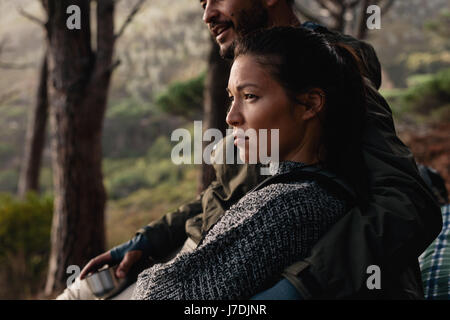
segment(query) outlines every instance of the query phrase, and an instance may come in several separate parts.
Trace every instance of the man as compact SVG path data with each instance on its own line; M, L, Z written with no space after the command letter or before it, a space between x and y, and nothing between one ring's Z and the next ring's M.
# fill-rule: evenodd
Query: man
M322 27L309 24L318 32L324 33L330 41L342 42L354 48L362 61L368 88L368 117L367 129L363 137L364 155L370 174L371 201L366 209L353 208L314 246L310 256L286 269L278 285L264 293L260 298L276 298L273 293L279 293L279 298L293 297L298 298L392 298L421 299L423 295L417 258L439 233L442 225L440 211L419 175L412 154L396 135L390 108L377 91L381 83L380 65L373 49L370 45L352 38L331 32ZM116 274L122 278L138 260L149 256L155 259L162 259L183 245L195 247L209 229L229 207L263 179L257 165L215 165L217 179L194 201L181 207L140 230L134 239L95 258L82 270L81 278L105 263L120 263ZM221 54L226 58L232 58L233 42L237 37L257 29L273 26L297 26L301 24L294 13L291 0L199 0L204 12L203 19L220 47ZM381 289L370 290L366 283L374 265L381 269Z
M443 220L443 227L441 232L438 236L419 258L422 275L422 280L424 288L425 298L431 300L450 300L450 204L448 198L448 191L445 184L445 181L439 173L432 168L423 165L419 165L419 171L424 180L427 184L441 207Z

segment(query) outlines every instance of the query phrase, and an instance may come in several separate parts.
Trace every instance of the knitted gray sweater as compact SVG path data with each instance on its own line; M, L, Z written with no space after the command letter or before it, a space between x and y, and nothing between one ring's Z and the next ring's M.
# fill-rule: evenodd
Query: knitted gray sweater
M346 203L333 195L313 181L304 181L293 183L280 183L269 185L261 189L247 194L238 202L225 212L222 218L209 230L200 246L191 252L181 253L168 263L155 265L139 275L132 299L144 299L157 300L162 299L201 300L220 299L244 299L249 298L273 284L274 276L279 276L286 267L308 255L311 248L326 231L345 213ZM276 174L289 172L305 165L298 162L281 162Z

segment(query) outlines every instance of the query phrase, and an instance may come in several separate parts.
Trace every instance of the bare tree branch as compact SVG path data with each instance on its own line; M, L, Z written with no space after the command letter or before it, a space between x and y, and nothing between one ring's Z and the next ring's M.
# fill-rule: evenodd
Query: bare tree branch
M25 11L22 7L17 7L19 14L31 21L35 23L36 23L42 27L46 28L46 22L35 16Z
M395 0L387 0L383 3L385 4L381 6L381 10L384 14L385 13L391 8L394 3Z
M139 0L133 8L131 12L129 14L119 31L115 36L116 41L119 37L121 37L124 32L126 28L132 21L134 17L140 9L146 0Z
M21 92L17 89L13 89L1 95L0 96L0 105L4 104L5 103L9 100L15 95Z
M366 21L368 16L366 12L368 5L375 4L381 7L381 10L385 13L391 8L395 0L315 0L317 5L328 12L331 20L326 24L320 21L320 17L315 15L314 11L312 11L300 1L295 1L295 7L297 11L305 17L310 20L316 21L321 24L326 25L330 28L340 32L346 32L350 28L355 36L360 39L364 39L367 35ZM356 20L352 22L346 21L346 15L350 12L354 12Z
M368 5L370 4L370 0L362 0L359 16L356 29L355 32L357 38L361 40L365 38L367 35L367 27L366 23L367 19L367 13L366 13Z
M115 70L122 62L120 59L115 60L113 63L112 63L108 69L108 70L105 71L110 72L111 72Z
M8 62L0 61L0 69L4 69L21 70L34 67L35 65L32 63L22 63ZM47 23L39 18L25 11L22 7L18 6L17 9L18 13L27 19L37 24L45 29L47 28ZM7 41L4 38L0 43L0 55ZM42 0L41 1L44 6L45 2Z
M330 12L330 14L334 16L338 14L339 14L336 4L329 0L317 0L317 1L321 7L322 6L325 9Z
M361 1L362 0L355 0L348 2L346 5L347 8L353 8L357 6Z
M0 60L0 69L8 69L17 70L21 70L34 67L34 64L30 63L18 64L19 63L2 62Z
M309 20L314 21L322 25L326 25L320 18L312 14L312 12L311 12L302 5L296 2L295 5L295 9L302 15Z

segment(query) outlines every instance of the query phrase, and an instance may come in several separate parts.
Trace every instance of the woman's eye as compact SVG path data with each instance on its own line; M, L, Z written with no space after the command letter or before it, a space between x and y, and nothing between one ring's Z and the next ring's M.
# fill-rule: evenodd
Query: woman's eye
M252 100L258 98L256 95L252 94L245 94L244 97L246 100Z

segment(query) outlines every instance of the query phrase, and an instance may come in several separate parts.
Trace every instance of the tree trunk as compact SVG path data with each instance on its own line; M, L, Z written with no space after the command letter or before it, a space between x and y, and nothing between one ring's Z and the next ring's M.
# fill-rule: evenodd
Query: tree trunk
M346 25L346 23L345 16L347 12L347 8L343 5L342 4L339 8L339 12L335 19L335 25L334 30L339 32L341 33L345 33Z
M22 199L28 191L39 191L39 176L43 151L45 142L46 126L48 115L48 94L47 85L48 73L47 52L45 52L41 64L38 89L36 96L36 102L29 114L29 117L27 130L24 155L18 185L18 194Z
M104 220L104 211L106 198L101 167L101 143L102 123L106 107L108 91L112 69L112 60L114 44L114 0L102 0L97 2L97 52L93 52L91 47L90 8L90 0L48 0L48 22L49 60L52 80L50 116L52 131L52 157L54 188L54 210L51 241L52 246L45 293L51 295L65 287L67 267L71 265L84 266L89 259L103 252L105 243ZM66 8L73 4L79 5L81 12L81 29L69 30L66 26Z
M227 126L227 125L225 120L229 103L228 95L226 91L230 70L230 63L221 57L219 51L219 47L211 38L211 49L208 64L208 70L205 82L203 130L214 128L219 129L224 136ZM200 180L199 191L205 190L215 178L215 173L212 165L209 165L203 162ZM212 142L203 142L203 148L204 148Z
M368 18L367 9L371 2L370 0L362 0L360 15L359 14L356 33L356 37L361 40L365 39L367 36L367 20Z

